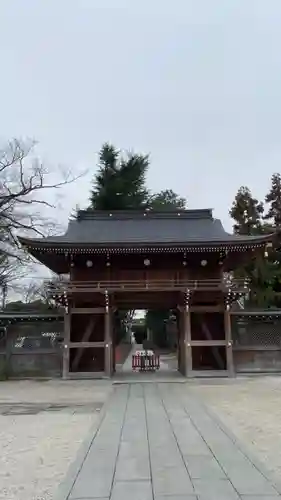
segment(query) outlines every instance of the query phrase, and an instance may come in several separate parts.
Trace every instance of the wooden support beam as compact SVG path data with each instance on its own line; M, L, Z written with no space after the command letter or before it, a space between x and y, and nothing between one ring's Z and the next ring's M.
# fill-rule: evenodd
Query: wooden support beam
M105 312L105 307L87 307L83 308L75 307L71 309L71 314L101 314Z
M80 345L73 361L73 371L77 371L78 366L83 354L83 348L84 348L82 345L83 341L84 343L88 342L94 328L96 321L96 316L92 316L89 321L82 338L82 341L79 343Z
M230 377L234 377L235 373L233 358L233 345L232 341L231 322L230 310L225 310L224 315L225 336L226 344L226 349L227 369Z
M70 348L76 348L80 349L89 348L99 348L104 347L105 343L104 341L98 342L94 342L82 341L80 342L70 342L69 347Z
M224 310L224 306L223 304L219 305L191 305L190 310L191 313L194 312L210 313L217 312L223 312Z
M191 305L189 309L189 313L197 312L208 313L220 312L224 312L224 305ZM182 305L177 305L177 309L180 311L182 311L186 308Z
M208 346L226 346L227 344L226 340L225 339L223 340L195 340L191 341L191 346L203 346L201 347Z
M69 378L69 362L70 354L69 350L70 334L71 323L70 321L71 317L69 313L65 313L64 316L64 334L63 365L63 379L65 379Z

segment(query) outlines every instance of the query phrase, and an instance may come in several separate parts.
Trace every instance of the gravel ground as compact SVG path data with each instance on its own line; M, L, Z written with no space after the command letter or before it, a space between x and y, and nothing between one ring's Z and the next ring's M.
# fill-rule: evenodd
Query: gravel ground
M100 409L111 391L111 384L103 381L59 381L35 382L31 381L11 382L0 383L0 500L52 500L59 484L64 477L70 464L74 459L81 444L86 437L91 426L98 417Z
M255 454L257 458L265 464L266 468L274 474L277 479L281 480L281 377L276 377L267 376L255 378L238 378L231 381L202 383L194 384L191 388L195 395L200 397L236 436L245 446L250 452Z

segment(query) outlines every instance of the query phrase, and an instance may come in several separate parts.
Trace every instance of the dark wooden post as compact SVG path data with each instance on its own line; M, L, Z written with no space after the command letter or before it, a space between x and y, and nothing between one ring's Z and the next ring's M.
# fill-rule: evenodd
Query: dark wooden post
M64 333L63 354L63 379L68 379L69 375L70 351L69 345L70 341L71 319L71 315L69 311L69 310L65 312L64 317Z
M181 358L182 354L181 341L182 332L181 321L181 311L179 306L177 307L179 312L178 311L177 328L177 351L178 367L178 371L181 372Z
M185 364L185 376L190 377L192 374L192 357L191 336L191 325L190 310L188 305L187 304L184 308L184 342Z
M112 335L111 328L112 324L111 317L111 309L109 306L109 298L107 290L105 292L105 320L104 325L105 329L104 342L105 370L105 375L109 377L111 377L112 373Z
M112 365L111 352L112 348L111 329L111 324L110 311L106 311L105 314L105 347L104 345L105 353L105 372L106 376L110 377L112 374Z
M179 372L183 375L185 375L185 354L184 333L184 325L183 310L183 306L178 306L179 312L179 321L178 328L179 326L178 341L178 368Z
M232 341L231 324L231 319L229 306L228 306L224 313L225 338L226 342L226 354L227 368L229 376L230 377L234 377L235 374L233 358L233 345Z
M110 319L111 323L111 330L110 328L111 334L111 346L112 344L111 351L111 366L112 374L114 374L116 370L116 335L114 323L114 318L115 320L114 314L116 310L116 308L114 307L112 307Z

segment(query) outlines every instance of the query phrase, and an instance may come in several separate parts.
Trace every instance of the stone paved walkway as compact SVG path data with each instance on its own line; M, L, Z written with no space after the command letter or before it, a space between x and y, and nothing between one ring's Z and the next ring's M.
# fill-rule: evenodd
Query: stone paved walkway
M72 482L73 486L69 495L69 500L185 500L273 500L281 497L276 488L266 476L264 472L258 469L231 438L221 427L218 421L205 410L201 403L191 396L185 384L158 384L134 384L117 386L109 403L108 408L76 478Z

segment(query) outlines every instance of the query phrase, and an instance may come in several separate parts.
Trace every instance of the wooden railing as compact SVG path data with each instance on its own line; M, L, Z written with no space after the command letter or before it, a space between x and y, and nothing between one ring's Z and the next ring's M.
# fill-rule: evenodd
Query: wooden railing
M155 371L160 369L160 356L156 354L149 355L145 355L145 351L144 354L136 354L132 356L132 370L135 371L145 372L150 371Z
M70 293L109 291L114 292L131 291L177 291L222 291L227 292L229 289L246 293L248 289L248 284L243 280L222 280L218 279L198 280L174 280L131 280L87 281L70 281L66 283L61 283L53 288L50 289L51 293L65 292Z

